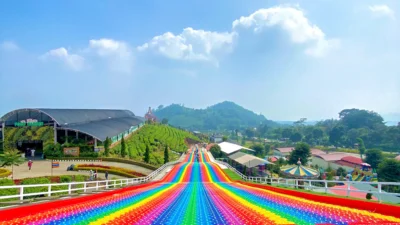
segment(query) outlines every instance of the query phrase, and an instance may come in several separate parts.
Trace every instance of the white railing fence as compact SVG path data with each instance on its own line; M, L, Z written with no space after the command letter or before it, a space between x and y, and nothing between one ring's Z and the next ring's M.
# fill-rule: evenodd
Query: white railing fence
M106 180L92 181L82 182L60 183L41 184L23 185L4 186L0 186L0 191L6 189L11 193L15 192L18 194L0 196L0 204L6 200L14 199L22 201L26 197L32 196L49 197L53 196L58 193L65 193L65 195L71 195L75 192L81 192L85 193L91 191L98 191L101 189L106 189L122 187L130 185L138 184L152 181L155 177L159 175L166 167L176 164L182 161L184 157L183 153L179 160L167 163L163 165L145 177L131 178L111 180ZM17 189L17 191L13 191L13 189ZM31 188L38 188L36 190Z
M290 179L282 178L255 177L244 175L234 168L227 163L217 160L215 160L216 163L221 164L227 167L236 173L245 181L256 183L265 184L269 184L274 186L278 186L296 188L300 188L311 191L322 193L334 193L332 191L337 191L341 192L341 197L345 191L345 197L350 197L352 192L364 193L365 194L370 193L378 199L379 203L383 201L382 197L385 195L395 197L400 197L400 193L391 192L387 190L384 192L385 187L389 187L385 189L393 190L395 186L400 190L400 182L372 182L350 181L321 180ZM350 188L354 185L369 185L366 191L360 189ZM338 186L342 187L344 188L338 188Z

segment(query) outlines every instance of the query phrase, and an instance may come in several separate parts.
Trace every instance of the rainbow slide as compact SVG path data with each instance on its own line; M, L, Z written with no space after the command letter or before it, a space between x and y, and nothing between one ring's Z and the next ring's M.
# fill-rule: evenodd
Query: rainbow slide
M168 225L191 224L295 224L303 225L314 224L331 224L344 225L367 224L400 224L400 219L393 216L332 204L318 202L288 194L280 193L241 182L232 182L216 164L210 162L209 156L199 150L198 159L193 148L191 153L187 155L185 161L175 166L162 181L132 186L104 193L96 194L75 198L25 206L0 211L0 225L7 225L19 224L24 225L78 225L89 224L93 225L108 224L164 224Z

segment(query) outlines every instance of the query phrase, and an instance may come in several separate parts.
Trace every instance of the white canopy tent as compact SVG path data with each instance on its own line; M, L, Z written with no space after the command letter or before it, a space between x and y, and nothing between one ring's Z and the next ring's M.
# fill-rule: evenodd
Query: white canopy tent
M223 142L218 144L220 147L222 152L223 152L228 155L243 149L249 151L255 152L254 150L247 148L246 147L231 143L227 142Z

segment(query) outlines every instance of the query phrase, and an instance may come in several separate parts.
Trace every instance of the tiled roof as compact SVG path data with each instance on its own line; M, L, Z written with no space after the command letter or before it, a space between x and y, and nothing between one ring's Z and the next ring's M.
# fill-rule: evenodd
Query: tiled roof
M345 157L344 157L340 160L347 162L354 164L355 164L359 165L363 163L364 162L360 159L362 158L358 158L353 156L347 156Z

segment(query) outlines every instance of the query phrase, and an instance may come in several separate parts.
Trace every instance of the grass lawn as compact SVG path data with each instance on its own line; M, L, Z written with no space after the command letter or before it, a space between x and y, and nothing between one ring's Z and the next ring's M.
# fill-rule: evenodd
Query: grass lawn
M233 181L241 180L241 177L237 174L229 169L223 169L223 170L228 177Z

